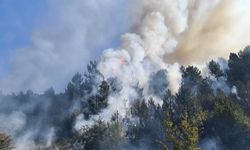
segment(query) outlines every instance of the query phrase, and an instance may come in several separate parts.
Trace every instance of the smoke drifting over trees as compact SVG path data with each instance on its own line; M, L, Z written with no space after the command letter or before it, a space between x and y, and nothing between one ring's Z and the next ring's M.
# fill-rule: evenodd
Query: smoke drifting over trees
M240 20L234 21L240 13L237 7L233 7L236 1L232 0L213 0L209 1L193 0L179 0L175 1L167 0L136 0L129 7L132 15L130 24L131 32L122 35L119 47L104 50L97 61L91 61L87 67L85 73L76 73L66 87L59 87L66 90L60 92L56 89L50 88L44 92L40 92L50 83L54 83L55 77L62 79L71 73L64 74L68 63L66 58L71 56L67 48L75 49L69 63L73 62L70 71L76 71L83 52L80 38L84 43L88 41L76 32L71 36L70 45L59 45L57 40L37 36L37 43L33 46L35 50L27 49L22 50L23 54L17 56L14 65L17 69L8 77L0 82L3 92L0 96L0 130L4 138L8 133L12 142L7 139L16 148L20 150L33 149L70 149L74 150L89 149L154 149L197 150L201 148L206 150L215 149L249 149L250 113L250 96L249 92L250 86L250 48L248 47L238 53L231 53L228 60L224 59L230 53L229 49L237 50L250 43L246 37L241 40L235 40L248 30ZM12 87L3 87L20 75L19 82L9 85L20 90L23 85L24 90L20 93L6 94ZM39 71L39 66L50 63L51 58L55 64L59 64L59 68L52 66ZM26 64L31 68L31 74L18 67ZM43 77L43 73L47 74L52 69L52 78ZM27 60L23 57L27 52L31 52ZM37 66L30 63L38 58ZM82 2L76 1L72 6L78 6ZM45 51L45 58L40 55L40 51ZM39 94L26 89L34 88ZM96 6L97 2L89 3L89 6ZM202 64L203 68L198 68L194 64ZM75 11L68 8L68 12L75 14ZM57 49L61 51L61 55L57 55ZM63 62L59 61L53 58L60 58ZM77 63L73 61L76 56ZM81 21L76 25L82 25ZM28 86L24 86L27 80ZM97 11L99 7L94 7ZM225 57L217 59L215 57ZM209 62L212 58L216 59Z
M97 68L97 62L91 62L88 66L87 72L83 74L77 73L72 79L63 93L56 95L52 87L42 94L36 94L31 91L23 92L17 94L5 95L1 94L0 103L0 131L9 135L15 148L21 149L125 149L197 149L200 147L206 150L213 149L246 149L250 146L247 141L250 139L249 133L250 125L249 108L249 94L250 71L246 70L250 67L249 61L250 57L250 51L248 46L237 54L231 53L228 62L228 69L222 70L223 66L217 61L212 60L206 67L208 71L207 76L202 75L200 70L194 66L180 67L180 73L182 78L179 90L175 93L171 92L169 83L167 70L159 70L151 74L148 83L147 93L137 84L129 88L123 85L121 79L112 77L105 79L103 75ZM135 95L123 99L123 89L133 91ZM224 82L223 86L213 86L216 84L220 84Z
M244 0L211 0L207 1L199 0L127 0L106 0L100 1L84 0L75 0L73 3L66 0L47 1L51 8L48 13L52 16L47 20L53 20L53 22L45 26L35 28L32 32L31 43L28 47L23 47L15 52L10 64L11 65L9 74L4 78L0 80L0 85L3 92L8 93L31 89L37 93L41 93L49 87L53 86L56 92L62 92L68 81L75 72L83 70L88 61L99 57L103 49L110 47L110 45L118 45L119 37L124 32L137 33L144 42L141 43L145 50L145 56L151 58L164 57L163 61L172 63L179 62L186 65L197 63L201 63L214 57L228 57L229 53L242 49L250 43L249 38L250 32L248 26L250 22L249 2ZM132 48L128 50L134 51ZM137 53L141 53L139 49ZM64 66L68 66L67 70Z

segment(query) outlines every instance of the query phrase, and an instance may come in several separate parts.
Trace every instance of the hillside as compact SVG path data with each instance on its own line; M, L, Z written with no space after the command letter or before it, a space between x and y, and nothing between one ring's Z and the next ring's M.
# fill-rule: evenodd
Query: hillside
M168 81L169 70L162 69L152 73L148 82L147 94L143 93L144 89L138 84L132 88L138 94L129 100L117 97L126 87L122 86L121 81L116 78L107 78L98 70L97 65L100 62L91 62L88 66L87 70L84 74L78 73L71 80L63 93L55 93L52 87L42 94L35 94L31 90L17 94L4 95L0 94L0 118L1 122L0 129L11 136L12 144L7 140L8 145L20 148L29 146L32 149L69 149L76 150L85 149L89 150L94 149L153 149L196 150L200 149L209 150L215 149L240 150L244 150L249 149L250 145L250 56L250 47L247 47L237 54L231 53L228 60L220 59L210 61L202 70L194 66L180 67L180 71L182 79L179 89L176 93L172 92ZM1 149L5 143L1 133L0 145ZM120 104L125 104L125 111L120 109Z

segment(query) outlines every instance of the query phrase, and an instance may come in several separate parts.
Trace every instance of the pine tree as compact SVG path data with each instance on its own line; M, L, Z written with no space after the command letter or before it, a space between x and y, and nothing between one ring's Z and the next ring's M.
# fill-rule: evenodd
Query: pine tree
M208 65L211 74L215 76L217 78L218 78L224 75L223 71L221 69L219 64L213 60L209 62L209 67Z
M13 149L12 141L10 137L5 134L1 133L0 134L0 150L9 150Z

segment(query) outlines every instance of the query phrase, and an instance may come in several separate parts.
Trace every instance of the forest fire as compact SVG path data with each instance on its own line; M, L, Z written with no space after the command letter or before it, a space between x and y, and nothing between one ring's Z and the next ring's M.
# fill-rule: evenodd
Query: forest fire
M120 65L125 65L126 63L126 62L125 58L121 57L120 60Z
M105 149L118 150L159 150L163 149L176 150L219 150L224 149L249 150L250 142L250 47L240 48L250 43L250 4L243 0L103 0L99 1L87 0L54 0L50 5L60 6L60 13L52 16L66 17L50 29L39 29L49 24L45 23L35 29L31 38L31 45L19 50L12 57L8 68L5 73L1 73L2 62L0 58L0 150L13 147L18 150L55 150L101 150ZM10 41L9 36L1 38ZM9 74L1 80L3 74ZM0 15L2 10L0 6Z

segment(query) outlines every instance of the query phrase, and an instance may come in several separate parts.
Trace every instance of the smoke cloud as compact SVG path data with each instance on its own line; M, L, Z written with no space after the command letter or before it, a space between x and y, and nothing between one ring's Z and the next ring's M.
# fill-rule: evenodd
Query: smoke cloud
M55 0L52 4L58 16L57 25L51 28L34 30L33 43L30 47L18 50L12 61L12 70L9 76L4 79L0 80L0 87L7 92L31 89L38 93L53 85L57 91L62 91L73 74L81 70L82 65L93 58L97 58L101 52L99 48L106 47L105 43L113 40L117 35L129 31L120 37L120 46L104 50L99 58L97 67L103 76L105 80L113 79L117 79L121 87L120 91L109 94L108 101L108 108L104 110L98 115L92 116L89 122L85 120L83 114L78 114L74 128L79 129L84 125L90 125L94 123L94 120L101 118L105 121L109 121L112 115L118 111L122 117L127 117L130 106L143 95L146 100L152 96L157 104L162 104L161 95L151 91L151 88L156 86L151 84L150 80L155 77L160 78L161 86L166 86L172 93L176 93L179 89L182 78L180 68L180 64L187 64L201 63L209 59L219 56L227 56L229 52L243 48L249 42L250 30L248 28L250 11L242 5L243 0L148 0L120 1L105 0L101 2L93 1L60 1ZM0 115L0 120L8 123L0 125L0 129L10 130L10 133L14 136L26 123L26 117L22 111L35 107L31 105L7 115ZM34 136L38 135L44 127L36 126L34 130L30 130L17 140L17 143L24 143L27 141L33 141ZM45 138L48 146L53 141L54 135L53 121L52 125L46 126ZM49 105L51 101L43 102L42 112L47 112L54 107ZM38 115L34 122L42 121L47 122L46 118L50 115L43 113ZM118 13L122 6L125 13ZM23 145L17 145L19 149L24 149ZM5 126L11 123L11 128ZM32 142L27 145L35 144ZM35 104L36 107L41 105ZM142 93L138 92L140 89Z
M202 63L206 60L220 56L221 57L228 57L230 52L234 52L245 47L245 45L249 44L249 31L246 25L250 23L248 18L249 16L249 11L241 5L246 2L241 1L229 0L222 0L220 1L197 1L189 6L188 23L188 28L182 33L178 37L178 45L175 51L169 55L166 55L165 60L168 62L174 62L177 60L183 64L198 63Z
M1 89L7 93L17 91L30 89L40 93L52 85L58 91L63 91L67 81L71 78L74 73L83 70L83 66L91 59L95 59L99 57L102 49L118 42L117 37L126 31L138 34L143 42L144 52L140 57L144 55L154 61L172 63L176 62L187 65L197 63L201 63L206 60L219 56L227 57L230 52L235 51L244 47L250 42L248 25L250 22L249 18L250 14L245 0L211 0L207 1L197 0L178 0L174 1L170 0L142 0L128 1L122 0L116 1L106 0L101 2L93 1L85 1L77 0L72 2L55 0L50 2L52 17L48 20L55 20L51 24L47 24L48 27L40 27L34 28L32 39L32 44L28 47L17 50L11 61L11 71L6 77L0 80ZM130 55L136 52L141 50L129 50Z
M35 26L32 30L31 42L30 46L15 50L15 53L11 56L10 67L10 72L4 78L0 79L0 89L5 93L18 92L18 91L31 89L36 92L41 93L51 87L52 85L57 92L62 92L73 75L77 72L83 71L87 63L91 60L97 58L103 49L113 45L117 45L120 34L126 31L130 26L129 6L131 2L123 0L114 1L110 0L99 1L85 0L75 0L70 2L66 0L56 0L47 2L50 8L47 13L52 15L41 19L41 25Z
M215 57L222 56L226 57L232 49L237 50L249 43L247 38L241 42L232 42L243 36L243 32L248 31L241 20L246 18L237 19L244 9L240 4L243 1L225 0L202 1L200 0L178 0L180 1L162 0L157 1L151 0L134 1L138 9L134 13L137 21L133 28L134 33L127 33L121 37L121 46L116 49L109 49L104 51L98 64L98 68L105 78L116 78L121 81L122 89L119 94L109 96L109 109L110 116L107 113L101 114L102 118L109 118L118 109L123 117L134 100L138 99L138 92L135 87L143 89L143 95L146 99L153 96L158 105L162 103L158 96L151 93L149 90L150 76L160 70L166 70L167 73L166 78L169 84L168 88L173 93L177 92L181 83L180 63L185 65L192 64L198 64ZM119 105L116 99L123 100L124 105ZM243 26L246 30L242 30ZM238 31L240 28L242 32ZM246 16L248 16L247 10Z

